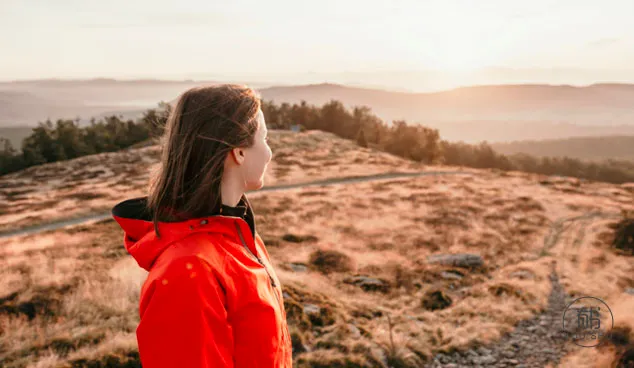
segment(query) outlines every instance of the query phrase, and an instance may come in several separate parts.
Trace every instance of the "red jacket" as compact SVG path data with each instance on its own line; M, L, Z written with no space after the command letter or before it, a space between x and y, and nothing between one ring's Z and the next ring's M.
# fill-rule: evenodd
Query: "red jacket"
M140 301L140 322L136 331L141 363L144 368L182 367L187 368L226 368L292 368L292 350L281 286L272 265L266 247L256 230L254 238L247 222L239 217L216 215L176 222L159 222L160 240L156 235L149 215L143 209L147 196L123 201L112 208L112 215L124 231L123 244L140 266L149 272L141 290Z

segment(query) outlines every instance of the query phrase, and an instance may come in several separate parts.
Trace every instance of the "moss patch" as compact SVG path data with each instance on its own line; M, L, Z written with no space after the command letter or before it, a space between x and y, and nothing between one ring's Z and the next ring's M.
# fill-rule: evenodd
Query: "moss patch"
M452 303L452 299L441 290L430 290L424 295L421 301L422 307L431 311L448 308Z
M309 262L313 268L325 274L336 272L346 272L351 271L354 267L352 259L344 253L333 250L323 250L321 249L314 252L310 255Z

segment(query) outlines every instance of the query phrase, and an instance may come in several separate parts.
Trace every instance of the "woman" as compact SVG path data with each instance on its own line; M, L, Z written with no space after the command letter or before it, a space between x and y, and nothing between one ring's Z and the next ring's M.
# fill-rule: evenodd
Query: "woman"
M254 212L244 193L263 187L263 176L272 154L267 142L267 131L259 99L251 88L235 85L195 87L182 94L168 120L162 143L162 156L159 169L152 181L148 196L124 200L112 208L112 215L124 231L124 245L140 266L149 272L140 294L140 322L136 331L141 363L144 368L175 367L224 367L275 368L292 366L292 351L281 287L262 239L256 231Z

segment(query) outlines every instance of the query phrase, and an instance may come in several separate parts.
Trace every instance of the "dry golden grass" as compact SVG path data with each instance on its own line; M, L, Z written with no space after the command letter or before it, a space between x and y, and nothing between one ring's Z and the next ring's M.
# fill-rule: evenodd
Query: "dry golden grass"
M0 177L0 232L67 219L108 211L125 192L130 197L145 195L150 174L156 168L160 153L157 145L141 148L81 157L72 160L41 165ZM386 153L359 147L354 142L341 139L330 133L315 131L296 133L286 131L270 130L269 143L274 153L265 178L266 185L287 184L322 179L382 173L397 170L401 172L423 171L425 166Z
M146 274L131 258L124 257L118 235L118 225L111 220L104 223L77 227L71 230L49 232L38 235L12 238L3 244L0 264L3 286L0 290L0 344L2 348L0 359L8 367L20 367L24 366L45 367L67 366L72 363L80 367L82 360L97 362L103 359L135 360L136 350L135 330L138 319L137 315L139 291ZM18 248L23 243L25 250Z
M552 286L548 277L553 262L567 293L596 296L606 301L614 313L615 325L634 328L634 297L623 291L634 286L632 257L616 252L611 246L615 216L623 209L634 210L633 192L629 187L512 172L464 169L469 175L428 176L254 193L249 195L257 217L258 229L268 247L285 292L285 302L295 346L312 350L295 355L297 367L349 366L354 367L382 366L387 360L394 366L417 367L434 354L496 341L523 319L529 318L544 309ZM7 367L42 367L95 366L135 366L138 362L134 332L138 321L138 296L145 274L123 250L121 230L112 220L3 241L0 250L0 358ZM267 185L348 175L423 169L387 155L353 147L324 133L296 134L276 132L274 151L278 158L269 169L287 167L287 175L267 181ZM559 366L608 366L620 352L615 349L581 349L573 350ZM470 269L429 263L428 256L446 253L475 253L483 257L483 266ZM426 310L423 300L437 296L450 300L448 307ZM126 161L148 151L120 152ZM128 198L142 193L130 187L122 188ZM133 181L139 186L148 176L139 172ZM111 200L121 200L121 191L105 195ZM312 167L319 159L337 164ZM329 157L323 146L338 152ZM111 154L111 166L117 166L115 154ZM47 192L39 189L26 195ZM26 212L13 217L26 218Z

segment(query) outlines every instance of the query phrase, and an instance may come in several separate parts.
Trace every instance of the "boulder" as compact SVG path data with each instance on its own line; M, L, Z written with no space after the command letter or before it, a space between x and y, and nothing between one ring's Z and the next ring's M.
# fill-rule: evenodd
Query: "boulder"
M456 267L469 268L475 268L483 266L484 262L481 256L477 254L461 253L463 254L444 254L432 255L428 257L427 262L433 264L437 264Z
M389 283L380 279L373 278L365 276L355 276L351 277L348 277L343 280L343 282L349 284L353 284L360 287L365 291L375 291L384 292L384 293L389 291Z
M308 270L307 266L305 264L299 263L289 263L288 266L295 272L304 272Z
M527 270L519 270L510 274L509 277L513 278L517 278L522 280L526 280L530 279L531 280L535 278L535 275L531 272Z
M312 304L305 304L303 307L303 312L308 315L319 315L321 308L316 305Z
M450 271L442 271L440 274L440 275L443 279L452 280L460 280L464 277L463 276L460 272L452 270L448 270Z

